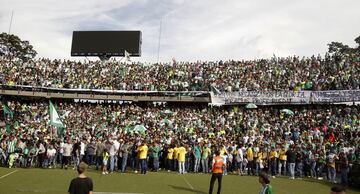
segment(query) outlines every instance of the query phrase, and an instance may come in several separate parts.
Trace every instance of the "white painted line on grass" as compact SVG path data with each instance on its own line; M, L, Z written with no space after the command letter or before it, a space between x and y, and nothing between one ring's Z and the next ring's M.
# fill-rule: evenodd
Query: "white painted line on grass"
M193 190L194 190L194 188L187 180L183 175L182 177L189 187Z
M18 171L19 170L14 170L16 171L13 171L0 177L0 179L4 178Z
M24 189L16 189L17 192L34 193L45 193L48 191L46 190L38 190Z
M126 193L112 192L91 192L94 194L143 194L141 193Z

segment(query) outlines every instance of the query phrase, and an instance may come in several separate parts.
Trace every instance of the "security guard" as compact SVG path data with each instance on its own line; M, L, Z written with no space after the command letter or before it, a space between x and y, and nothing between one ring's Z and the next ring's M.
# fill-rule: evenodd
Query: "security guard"
M214 183L217 178L218 180L218 189L217 194L220 194L221 188L222 177L223 171L226 166L223 159L220 155L220 151L218 149L215 153L216 156L214 157L213 162L212 171L212 175L211 179L210 184L209 194L212 194Z

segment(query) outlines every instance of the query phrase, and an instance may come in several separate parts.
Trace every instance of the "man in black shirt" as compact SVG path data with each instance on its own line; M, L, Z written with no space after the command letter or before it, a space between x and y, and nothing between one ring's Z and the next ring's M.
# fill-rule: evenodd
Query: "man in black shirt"
M347 185L348 187L348 176L349 166L347 156L344 151L341 151L339 160L340 159L339 163L340 163L341 179L341 184L346 187Z
M87 177L86 178L85 171L87 167L87 164L83 162L81 162L78 167L77 170L79 174L79 176L71 181L68 191L69 194L92 194L93 188L93 184L91 178Z
M290 175L290 179L294 179L295 177L295 160L296 156L294 151L294 147L292 145L291 148L286 152L287 158L287 162L289 165Z

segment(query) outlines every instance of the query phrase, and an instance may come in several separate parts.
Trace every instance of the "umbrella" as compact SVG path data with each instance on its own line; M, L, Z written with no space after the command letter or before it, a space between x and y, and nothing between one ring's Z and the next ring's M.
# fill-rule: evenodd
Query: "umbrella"
M144 132L147 130L144 126L145 125L136 125L133 129L133 131Z
M288 109L284 109L280 110L280 112L285 113L287 115L294 115L294 112Z
M160 124L164 124L171 125L172 123L173 122L168 119L162 119L160 122Z
M250 103L246 105L245 108L249 109L253 109L257 108L257 105L253 104L254 103Z

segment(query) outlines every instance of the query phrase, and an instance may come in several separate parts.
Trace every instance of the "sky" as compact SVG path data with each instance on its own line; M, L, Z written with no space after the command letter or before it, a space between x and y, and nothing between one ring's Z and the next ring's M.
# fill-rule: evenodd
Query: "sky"
M274 55L283 57L295 55L304 56L323 54L327 51L327 44L333 41L338 41L355 47L354 39L360 35L360 0L211 0L68 0L0 0L0 32L8 32L13 11L13 19L10 33L18 35L21 39L29 40L38 53L37 57L42 57L54 59L79 59L70 57L72 31L91 30L142 30L142 56L132 60L147 62L157 62L160 27L160 21L162 21L160 44L159 60L163 62L171 61L173 57L179 61L213 61L235 59L233 60L269 58Z

